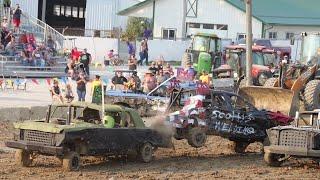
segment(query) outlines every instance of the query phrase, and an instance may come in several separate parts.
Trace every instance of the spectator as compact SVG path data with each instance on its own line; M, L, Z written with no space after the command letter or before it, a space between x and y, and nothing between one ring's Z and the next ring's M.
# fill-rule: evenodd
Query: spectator
M155 62L152 62L152 63L148 70L151 71L155 76L158 72L158 68L156 66Z
M145 76L143 83L143 91L144 93L148 93L152 91L155 87L156 89L157 84L156 86L157 81L155 77L154 78L154 74L150 71L146 73Z
M210 83L210 78L207 72L205 71L203 71L201 76L199 78L200 81L205 84L209 85Z
M142 65L145 58L147 67L148 65L148 43L146 38L144 38L142 42L141 41L139 56L140 56L140 60L139 60L138 64Z
M36 41L33 33L29 33L25 36L27 36L27 42L33 46L34 49L36 46Z
M192 80L193 81L196 75L196 72L190 63L188 63L186 68L185 69L185 73L187 76L187 80Z
M168 79L164 74L163 70L159 70L159 74L156 76L157 80L157 85L159 85Z
M99 104L103 103L102 102L102 84L100 78L100 77L101 76L97 75L96 74L94 82L93 80L92 83L91 91L92 99L92 103Z
M78 101L83 101L83 102L85 101L86 91L86 84L87 82L85 78L84 73L80 73L78 78L76 79L77 85L77 91L78 97Z
M135 54L135 50L132 44L133 43L131 43L128 41L126 41L126 45L127 43L129 58L130 56L131 55Z
M10 56L14 56L15 54L16 46L15 41L15 37L13 36L9 39L11 39L9 43L6 45L5 49L6 53Z
M22 35L20 36L19 41L21 44L27 44L28 42L27 35L26 31L23 31Z
M11 6L11 0L3 0L3 2L4 12L6 16L10 16Z
M38 47L33 51L32 55L33 63L34 66L38 66L43 67L45 66L45 61L42 54L39 49L39 47Z
M163 56L160 56L156 61L157 66L158 70L163 70L164 60Z
M30 61L28 52L24 49L24 50L21 51L21 56L20 54L21 58L21 61L24 66L30 66Z
M114 86L119 85L125 85L123 84L127 82L127 80L122 74L122 72L118 71L117 70L116 74L112 79L112 83Z
M9 24L8 21L7 17L4 17L2 22L1 25L2 30L7 31L8 31Z
M151 37L152 33L152 31L146 27L144 29L143 36L144 38L149 39Z
M87 49L85 48L83 53L80 57L80 62L83 63L84 67L84 69L86 73L88 76L90 75L89 66L91 64L92 60L91 54L87 52Z
M159 70L159 75L157 75L157 86L158 86L164 82L168 79L164 74L163 70ZM166 86L162 86L158 89L160 90L158 91L160 95L164 95L166 92Z
M164 68L164 73L167 78L169 78L173 75L174 75L173 69L172 68L168 62Z
M136 70L137 68L137 58L136 60L135 55L131 55L129 58L128 62L129 70Z
M19 5L20 4L17 4L15 9L13 13L13 20L14 28L14 32L19 32L21 20L20 21L22 12Z
M141 86L141 81L138 75L137 76L137 72L133 72L132 76L130 76L134 79L136 87L135 90L140 90Z
M48 39L46 45L50 50L52 50L53 53L57 52L56 51L56 43L52 38L51 36L48 36Z
M71 59L73 64L74 64L78 61L81 54L81 52L77 50L77 47L74 47L71 51Z
M129 82L125 82L124 84L125 88L125 90L130 90L135 91L136 87L135 81L133 77L130 77L128 81Z
M61 94L61 89L60 89L58 80L54 79L53 81L53 85L50 91L51 91L51 96L52 94L53 101L58 100L62 103L64 102L63 98Z
M67 101L67 103L69 103L73 101L74 97L74 96L71 85L69 84L66 85L66 90L65 97Z

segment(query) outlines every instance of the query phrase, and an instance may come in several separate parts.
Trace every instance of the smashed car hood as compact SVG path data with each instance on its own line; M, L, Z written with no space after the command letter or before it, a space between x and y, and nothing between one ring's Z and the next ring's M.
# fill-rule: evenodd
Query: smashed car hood
M72 131L78 131L83 129L94 128L104 128L104 126L97 125L89 123L81 122L76 122L69 125L62 125L49 123L32 121L26 121L24 122L14 123L14 127L17 129L22 129L39 131L53 133L60 133L63 131L69 132Z

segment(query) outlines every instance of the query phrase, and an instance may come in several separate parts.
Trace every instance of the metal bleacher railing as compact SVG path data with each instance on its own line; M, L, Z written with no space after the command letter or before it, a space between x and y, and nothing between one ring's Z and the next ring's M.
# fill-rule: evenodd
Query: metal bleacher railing
M63 56L63 50L65 37L59 32L44 22L24 12L22 13L21 19L20 32L14 34L20 36L23 30L27 33L32 33L36 39L37 43L46 43L49 37L56 43L56 48L57 54L56 58L58 63L54 66L42 67L41 68L32 66L22 66L19 56L9 56L0 54L0 75L5 76L15 76L20 75L18 76L41 77L54 77L63 75L66 62ZM2 18L5 14L9 20L11 19L10 15L6 15L3 7L1 3L0 12ZM10 23L9 28L11 29L12 25Z

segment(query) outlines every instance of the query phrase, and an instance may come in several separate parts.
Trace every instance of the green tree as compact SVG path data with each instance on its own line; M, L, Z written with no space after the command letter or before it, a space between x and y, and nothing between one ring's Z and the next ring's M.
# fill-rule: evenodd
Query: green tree
M143 33L145 27L150 28L151 24L148 20L147 18L133 17L129 17L127 24L127 26L126 30L122 35L122 39L125 40L129 40L131 41L136 39L140 37L142 37Z

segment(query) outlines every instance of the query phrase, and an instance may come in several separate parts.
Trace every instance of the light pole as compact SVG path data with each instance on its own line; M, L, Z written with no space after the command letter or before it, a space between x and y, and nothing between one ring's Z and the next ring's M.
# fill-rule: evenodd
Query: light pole
M251 74L252 70L252 0L245 0L246 6L246 32L246 50L247 48L246 55L246 61L247 59L246 66L246 78L247 80L246 85L248 86L252 85L252 78Z

